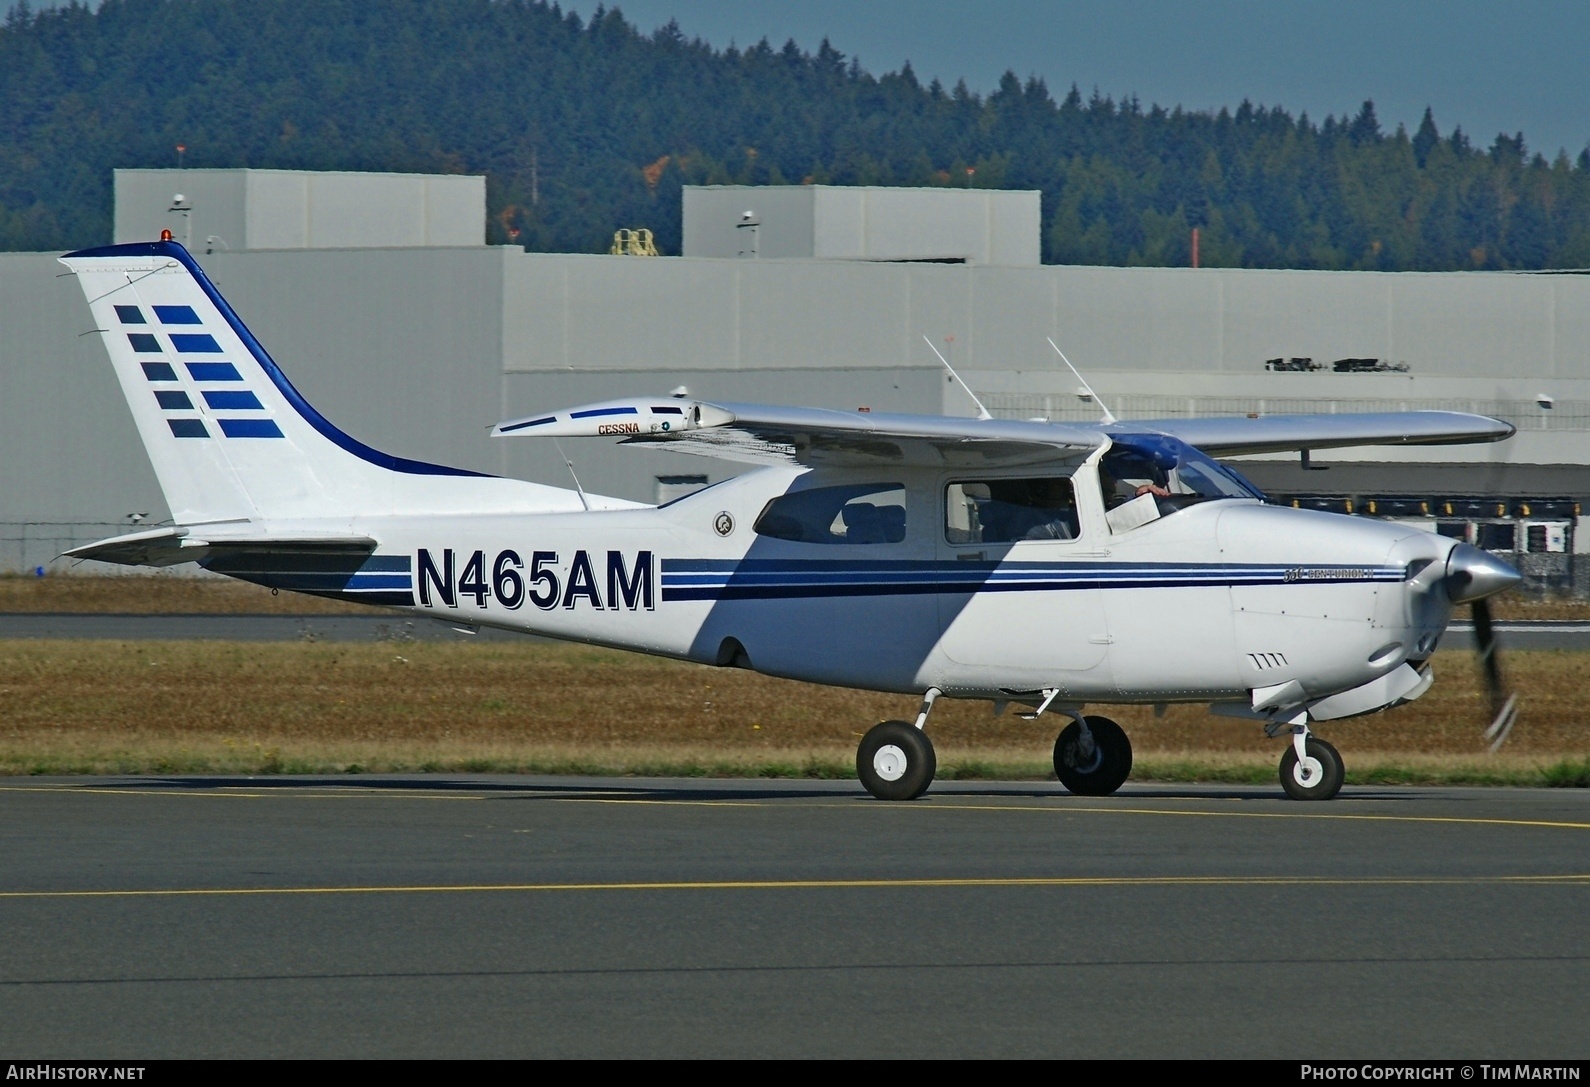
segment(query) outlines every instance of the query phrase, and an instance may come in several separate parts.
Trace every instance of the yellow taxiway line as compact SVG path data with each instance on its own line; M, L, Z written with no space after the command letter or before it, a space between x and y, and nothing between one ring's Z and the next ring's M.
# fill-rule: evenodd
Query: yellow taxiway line
M927 806L936 810L1015 811L1096 813L1224 818L1388 822L1539 827L1566 829L1590 830L1590 823L1486 817L1420 816L1366 813L1217 811L1077 805L1073 806L962 804L952 803Z
M1393 877L1238 876L1052 877L972 877L959 878L621 882L598 883L558 883L188 888L84 890L21 890L0 892L0 899L63 899L169 897L223 897L285 895L445 894L491 893L704 891L1100 887L1212 886L1231 887L1552 885L1590 886L1590 873L1534 875Z
M827 798L813 804L805 798L778 797L765 800L660 799L625 795L624 790L596 790L580 796L511 789L482 794L425 790L392 790L354 785L245 791L229 788L194 790L155 786L144 788L61 785L26 786L0 786L0 792L75 795L79 794L232 799L405 799L471 801L494 799L538 799L552 802L644 806L760 808L791 807L902 812L947 811L1168 816L1181 817L1467 825L1590 830L1590 822L1467 816L1431 816L1352 812L1285 812L1133 807L1070 803L1070 797L1057 795L1053 804L1009 803L962 803L947 795L909 804L870 802L860 797L836 803Z
M1295 820L1326 820L1510 826L1590 830L1590 822L1513 819L1491 817L1421 816L1363 813L1263 812L1246 811L1144 808L1071 804L1059 796L1056 804L970 804L943 797L930 802L898 803L876 803L871 810L911 812L915 811L1038 812L1054 814L1104 814ZM741 801L681 800L616 797L549 796L544 799L567 803L595 803L617 805L771 807L767 802ZM804 808L819 808L857 810L858 803L816 803L798 805Z

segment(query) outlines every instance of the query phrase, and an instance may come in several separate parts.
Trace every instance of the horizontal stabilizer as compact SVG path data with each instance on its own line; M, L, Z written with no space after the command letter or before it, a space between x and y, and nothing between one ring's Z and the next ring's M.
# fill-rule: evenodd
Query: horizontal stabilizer
M377 545L375 539L359 536L224 537L209 539L193 536L188 528L168 527L114 537L68 550L62 557L126 565L167 566L199 561L221 554L255 553L260 554L280 554L333 551L346 552L373 552Z

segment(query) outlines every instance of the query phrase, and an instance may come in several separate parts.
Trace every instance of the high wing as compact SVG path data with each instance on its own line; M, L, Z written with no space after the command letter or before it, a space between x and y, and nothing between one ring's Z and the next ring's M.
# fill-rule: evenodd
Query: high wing
M1457 412L1429 411L1121 421L1104 426L819 409L662 398L633 398L588 405L500 423L492 432L494 436L615 436L627 443L750 463L777 464L903 464L964 467L1041 463L1095 448L1108 436L1148 433L1168 435L1215 457L1361 446L1462 444L1502 441L1516 432L1511 425L1488 417Z
M1514 426L1485 416L1445 411L1411 411L1384 413L1287 415L1122 421L1103 428L1105 433L1157 433L1169 435L1216 457L1303 450L1386 445L1436 445L1496 442L1514 435Z
M966 467L1030 464L1083 455L1100 445L1105 435L1097 428L1045 423L727 403L667 398L634 398L600 403L504 422L492 430L493 436L606 436L623 438L623 443L751 463L790 464L912 465Z

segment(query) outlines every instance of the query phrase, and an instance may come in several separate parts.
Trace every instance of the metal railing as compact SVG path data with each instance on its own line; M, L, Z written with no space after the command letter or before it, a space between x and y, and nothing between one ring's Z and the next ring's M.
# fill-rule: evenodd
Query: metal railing
M1428 398L1352 398L1329 399L1144 395L1102 396L1114 414L1121 419L1191 418L1293 414L1342 414L1366 412L1433 410L1466 412L1500 419L1523 431L1590 431L1590 400L1557 401L1549 409L1532 400ZM1042 418L1057 422L1095 422L1101 417L1097 406L1071 393L977 393L994 417L1010 419Z

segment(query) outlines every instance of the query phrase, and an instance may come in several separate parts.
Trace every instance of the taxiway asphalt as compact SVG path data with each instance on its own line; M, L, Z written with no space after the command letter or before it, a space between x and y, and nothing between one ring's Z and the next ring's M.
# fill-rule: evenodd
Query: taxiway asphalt
M1590 791L1351 788L1326 805L1286 802L1277 789L1131 785L1111 799L1074 798L1053 784L942 783L915 804L873 802L852 782L437 777L13 779L0 785L0 1046L10 1057L311 1056L960 1056L1583 1057L1590 1044Z

